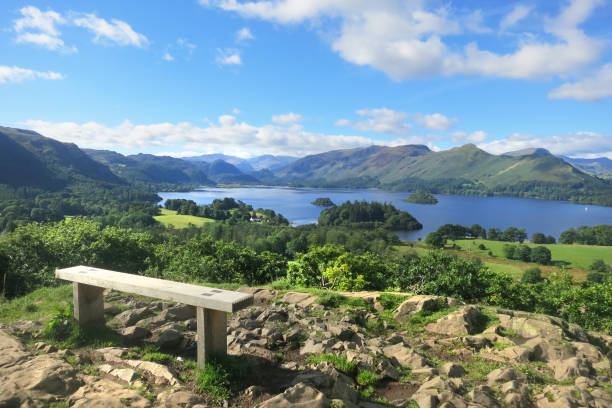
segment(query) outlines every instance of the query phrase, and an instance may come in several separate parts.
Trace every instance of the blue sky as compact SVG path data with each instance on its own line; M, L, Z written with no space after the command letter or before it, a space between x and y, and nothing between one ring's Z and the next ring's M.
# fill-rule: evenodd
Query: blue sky
M335 149L372 145L426 144L433 149L445 149L471 142L495 154L527 147L544 147L555 153L579 157L612 156L612 6L609 0L539 1L311 0L240 1L236 0L134 1L4 1L0 15L0 125L33 129L45 135L85 147L160 154L184 155L219 152L247 157L267 153L299 156Z

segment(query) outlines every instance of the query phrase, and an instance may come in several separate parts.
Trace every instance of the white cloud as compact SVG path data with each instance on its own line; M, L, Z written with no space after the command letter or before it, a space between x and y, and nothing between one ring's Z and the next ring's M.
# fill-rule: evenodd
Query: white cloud
M66 19L56 12L51 10L44 12L33 6L26 6L19 10L22 16L14 21L13 29L17 34L16 43L29 43L37 45L50 50L58 50L68 52L76 52L76 47L67 47L62 39L60 38L61 34L57 26L67 24Z
M531 12L532 8L531 6L527 6L518 4L520 5L516 5L512 11L504 16L501 21L499 27L502 32L509 28L513 26L526 17Z
M241 110L235 107L232 109L232 113L236 115L240 114L241 112Z
M449 118L439 113L433 114L425 114L427 115L419 114L415 114L415 121L422 127L434 130L447 130L453 126L458 120L455 118Z
M566 83L552 90L549 94L549 98L554 99L575 99L581 101L595 101L607 98L612 97L612 63L607 63L595 75L573 83Z
M401 80L423 77L465 75L496 77L519 79L529 79L574 74L600 59L605 42L587 36L578 26L588 18L596 7L602 4L602 0L573 0L568 4L563 4L557 17L541 19L538 33L527 40L520 41L514 51L504 54L481 48L475 43L461 43L461 37L454 37L452 44L444 41L445 36L460 34L466 30L487 31L482 25L482 15L473 13L467 16L455 15L446 7L428 10L424 1L387 0L382 2L335 0L278 0L239 2L235 0L219 0L211 3L225 10L237 13L247 18L256 18L283 24L313 22L318 28L323 26L327 37L331 38L331 46L343 59L357 65L369 66L385 73L394 80ZM505 23L517 22L521 9Z
M167 51L162 57L162 59L168 62L174 61L174 57L170 54Z
M240 51L233 49L217 49L217 53L216 62L222 65L242 65L242 60L240 55Z
M103 43L113 43L122 46L134 46L142 48L148 45L149 41L145 35L135 32L128 23L117 19L112 19L110 22L93 14L83 14L73 19L73 24L79 27L85 28L95 34L94 38L94 42Z
M288 124L292 123L299 122L302 120L302 115L298 114L292 112L288 112L290 113L277 115L271 117L272 122L279 124Z
M241 41L252 40L255 38L251 32L249 28L245 27L236 32L236 37L238 41Z
M493 154L500 154L511 151L519 150L527 148L537 148L541 147L545 148L554 154L559 154L580 157L600 157L604 156L612 159L612 135L605 135L592 132L577 132L572 134L545 136L536 137L532 135L515 133L506 138L479 145L479 147Z
M384 107L382 108L369 108L357 110L356 113L360 116L366 117L367 119L360 121L353 122L347 119L341 119L335 122L335 126L346 127L350 127L358 131L383 133L387 134L404 135L410 131L411 126L406 121L409 115L405 112L399 112Z
M0 84L11 83L18 83L27 80L33 80L37 78L51 80L56 80L63 79L65 75L52 71L42 72L15 66L4 66L0 65Z
M488 138L488 134L482 130L478 130L471 133L463 132L452 132L450 135L453 143L458 143L462 144L469 143L482 143Z
M117 126L111 127L94 122L79 124L70 122L56 123L37 120L29 120L22 125L49 137L66 142L76 143L80 147L89 148L127 150L128 149L163 149L169 152L168 147L177 146L176 151L208 153L220 152L242 156L253 156L263 154L304 155L318 153L338 149L366 146L382 142L359 136L329 135L304 131L300 125L287 126L265 125L260 127L237 121L235 117L230 115L219 116L217 123L211 123L206 127L199 127L187 122L138 125L125 121Z

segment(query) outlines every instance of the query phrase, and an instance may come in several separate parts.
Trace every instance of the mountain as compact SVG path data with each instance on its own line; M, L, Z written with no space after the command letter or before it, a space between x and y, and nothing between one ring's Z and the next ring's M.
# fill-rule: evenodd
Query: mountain
M225 184L255 184L259 183L259 180L252 176L244 173L235 166L221 159L217 159L210 164L207 173L208 177L218 183Z
M252 167L254 169L258 171L267 169L271 171L276 171L299 159L297 158L299 157L287 156L261 155L253 158L247 159L247 161Z
M191 163L184 160L171 157L150 155L151 154L141 154L125 156L113 151L104 150L84 149L85 152L97 161L106 165L117 175L131 182L156 183L185 184L191 184L195 183L200 184L209 185L214 183L206 177L205 170L201 164L197 163Z
M234 166L244 173L250 173L256 170L247 160L239 157L221 154L206 154L208 155L203 155L183 158L186 160L192 162L206 162L211 163L217 160L221 160L230 164Z
M595 158L591 159L577 158L572 158L565 156L559 156L564 160L575 167L590 174L596 175L602 177L608 178L612 178L612 160L605 157Z
M503 153L502 156L518 157L525 156L527 156L537 154L542 154L546 155L546 154L550 155L551 154L547 149L541 148L526 148L524 149L519 150Z
M186 160L192 162L213 162L216 160L222 160L233 165L241 171L241 172L252 175L254 172L267 169L272 171L276 171L298 159L297 157L289 156L284 156L264 155L258 156L248 159L244 159L239 157L220 154L210 154L183 158Z
M42 188L46 190L57 190L73 182L82 181L93 181L121 185L125 184L124 180L112 173L108 167L93 160L73 143L64 143L43 136L33 131L0 127L0 183L15 186L29 186Z
M301 185L336 187L374 187L407 191L421 190L439 193L478 195L504 195L577 201L612 205L612 184L593 177L573 167L544 149L515 152L499 156L490 154L471 144L434 153L425 146L411 145L393 147L373 146L362 148L333 151L305 157L294 162L274 174L277 182Z

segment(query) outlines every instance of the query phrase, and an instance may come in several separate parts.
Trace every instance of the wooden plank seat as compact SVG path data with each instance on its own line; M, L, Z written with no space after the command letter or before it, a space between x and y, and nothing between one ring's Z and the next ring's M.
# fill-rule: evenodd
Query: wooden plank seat
M197 327L197 352L198 366L203 367L208 357L212 354L227 354L226 336L227 324L227 312L231 313L253 304L253 296L248 294L177 282L118 272L85 266L76 266L71 268L57 269L55 273L56 278L73 282L74 316L78 323L82 325L104 321L103 290L107 288L125 292L129 292L145 296L183 303L196 307Z

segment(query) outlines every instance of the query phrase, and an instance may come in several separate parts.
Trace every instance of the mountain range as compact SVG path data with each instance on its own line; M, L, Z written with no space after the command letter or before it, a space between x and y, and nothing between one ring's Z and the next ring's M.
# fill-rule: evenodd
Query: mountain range
M475 195L500 195L567 200L596 204L612 205L612 182L589 174L581 169L581 165L599 169L608 164L603 160L580 163L575 160L572 164L544 149L529 149L497 155L490 154L471 144L443 151L435 152L422 145L409 145L392 147L380 146L339 150L298 158L287 156L263 156L247 159L224 155L206 155L181 159L147 154L125 155L108 150L80 149L74 144L61 143L31 131L0 127L0 184L61 188L70 179L78 178L116 184L140 183L148 185L153 190L163 185L268 184L293 186L375 188L404 191L425 191L435 193Z

